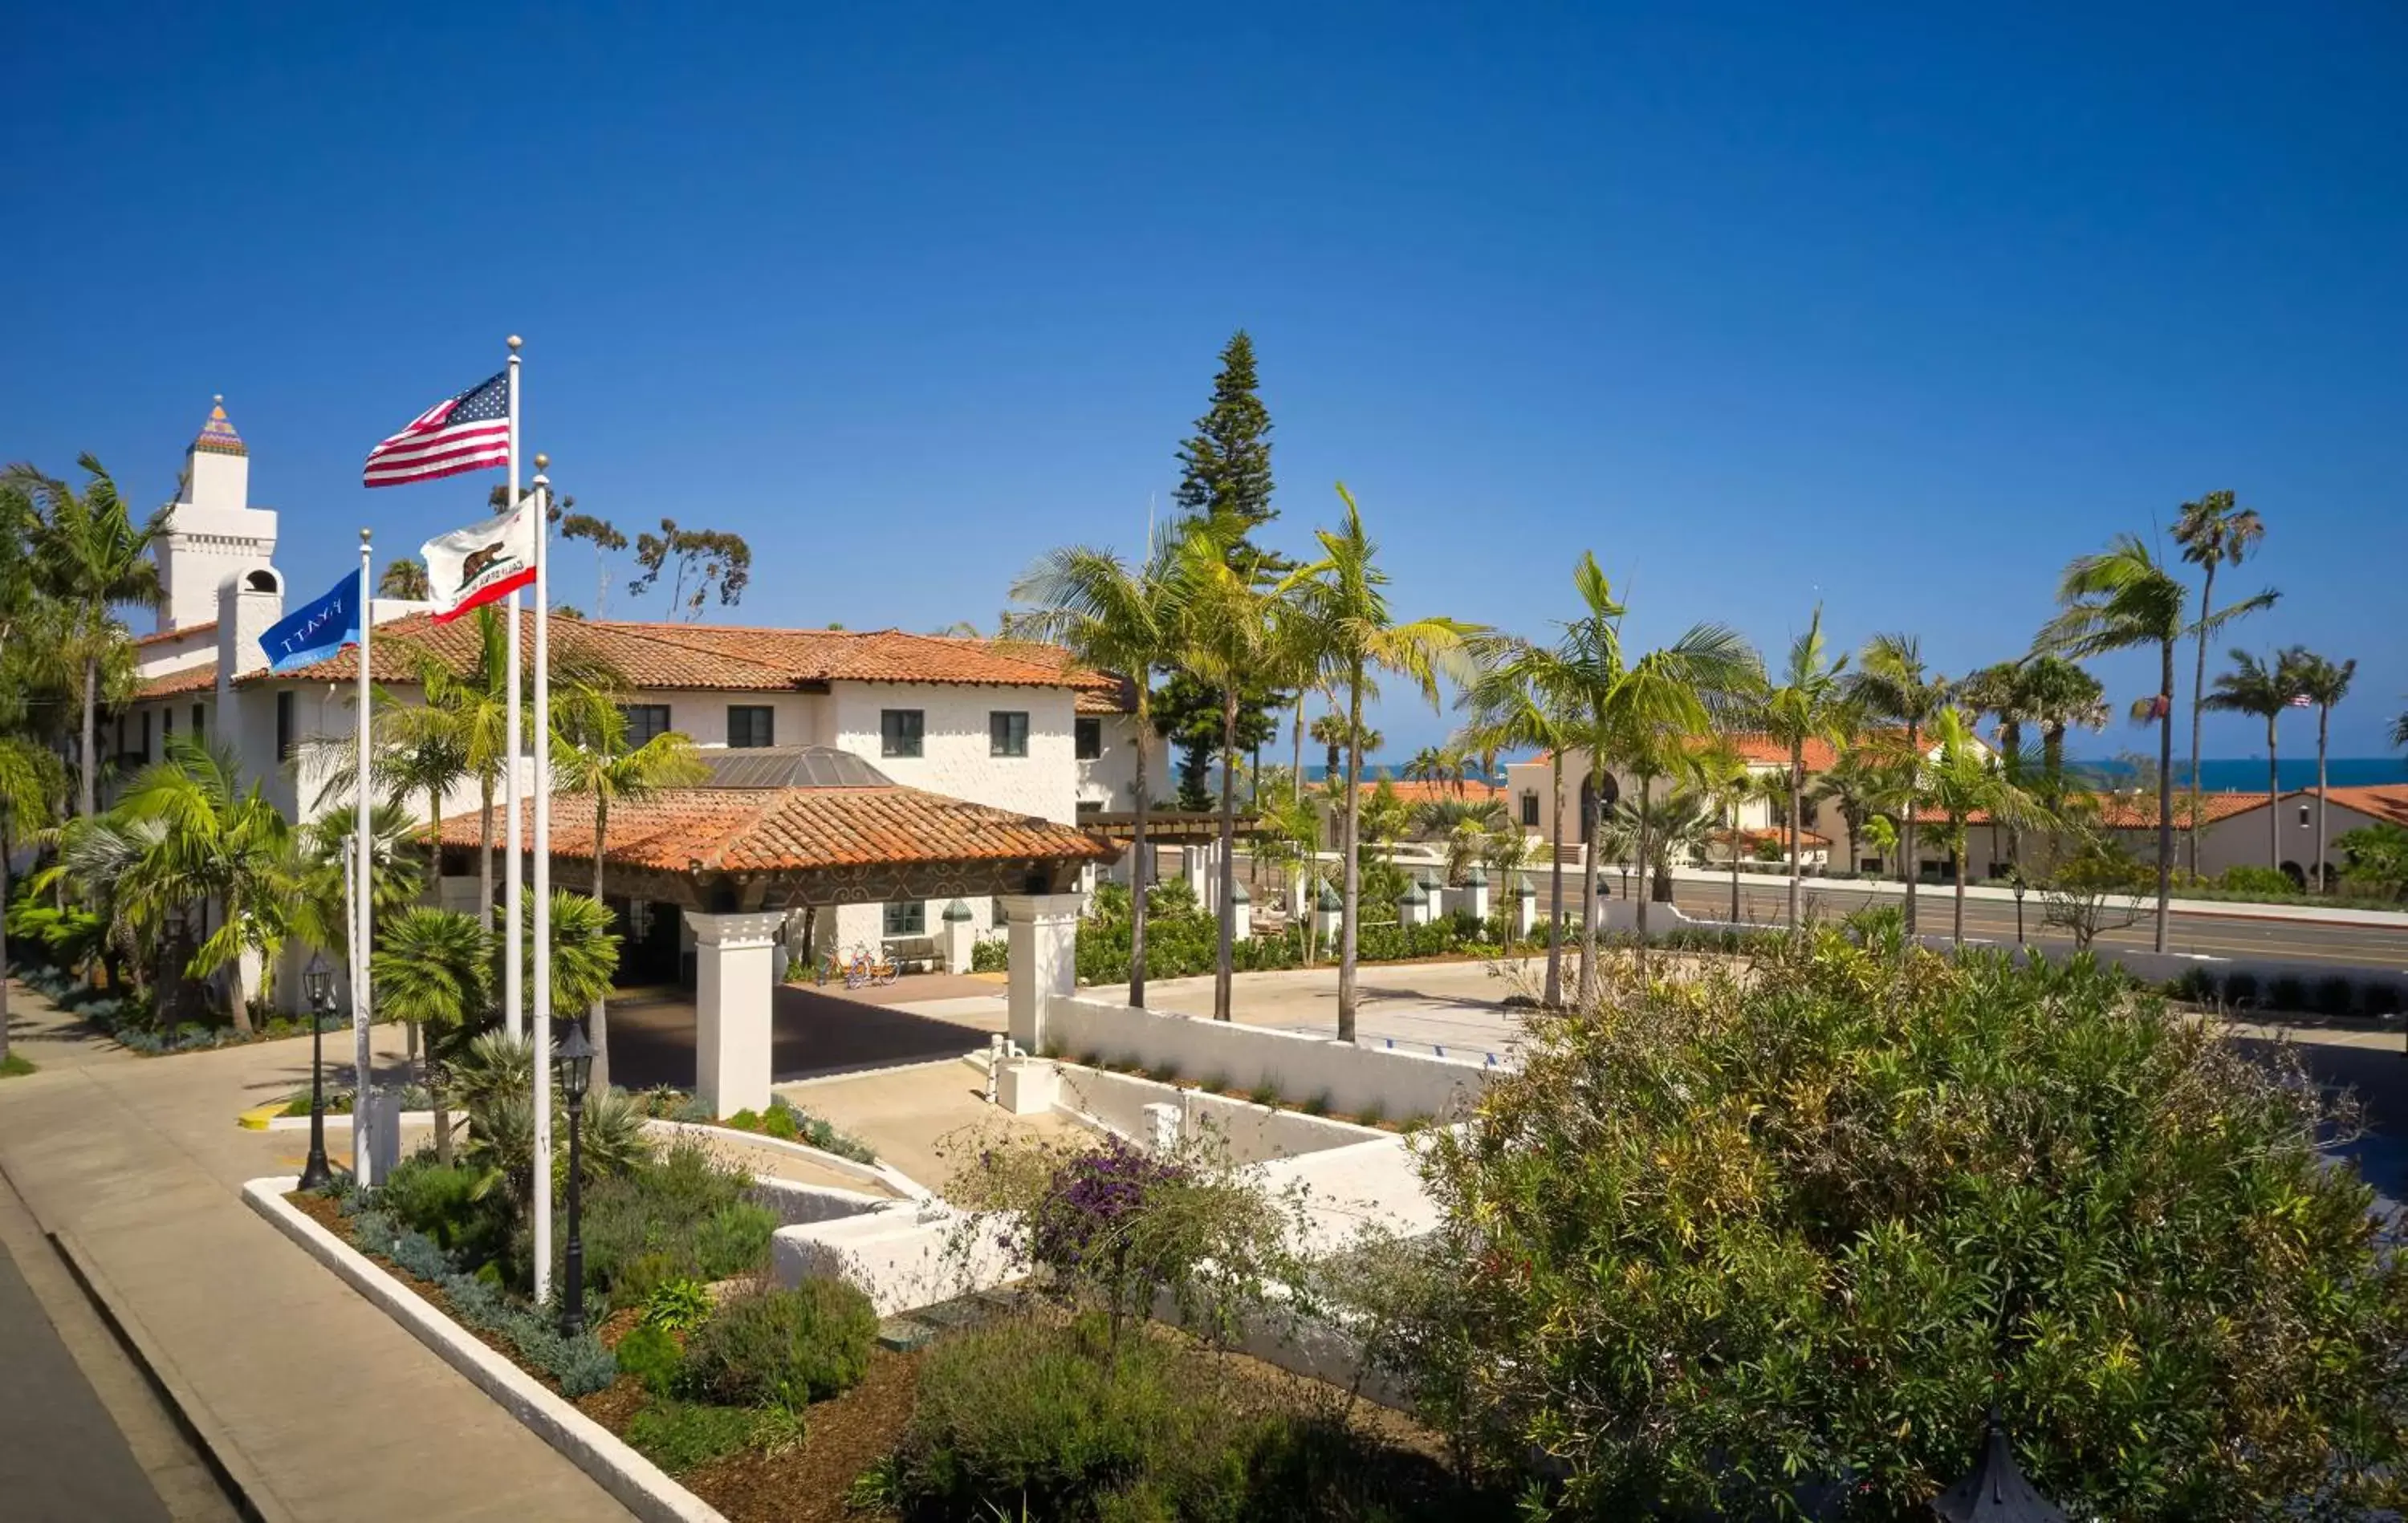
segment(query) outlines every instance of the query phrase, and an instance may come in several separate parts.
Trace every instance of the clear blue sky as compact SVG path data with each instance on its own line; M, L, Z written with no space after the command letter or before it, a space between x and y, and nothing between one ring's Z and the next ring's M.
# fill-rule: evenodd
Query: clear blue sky
M1777 649L1819 598L1839 638L1909 629L1949 673L2024 650L2065 560L2228 486L2271 523L2262 561L2226 581L2287 594L2237 637L2360 659L2335 753L2373 754L2408 686L2401 583L2408 395L2408 12L2386 0L2293 6L1926 7L595 7L26 8L12 25L17 71L0 102L10 361L0 379L0 455L60 470L93 449L140 501L162 501L215 391L252 446L254 500L278 508L297 593L334 577L363 522L394 550L466 519L489 479L366 492L363 451L425 405L497 369L505 333L527 335L529 434L566 490L630 532L666 516L746 533L757 557L740 620L922 628L993 619L1013 573L1053 543L1138 540L1232 329L1254 332L1276 430L1281 544L1299 548L1345 478L1388 552L1398 605L1543 633L1584 546L1628 591L1643 642L1720 617ZM1389 705L1390 754L1439 736L1443 719ZM2209 754L2247 755L2263 744L2253 721L2212 720ZM2150 683L2148 662L2100 664L2119 704ZM559 595L591 605L591 562L577 548ZM2120 723L2093 751L2145 743Z

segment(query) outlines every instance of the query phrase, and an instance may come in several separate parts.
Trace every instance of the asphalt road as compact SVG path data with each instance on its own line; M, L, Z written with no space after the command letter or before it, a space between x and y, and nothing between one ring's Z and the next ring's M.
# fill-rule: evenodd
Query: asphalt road
M166 1522L170 1516L136 1459L125 1439L33 1293L6 1245L0 1245L0 1515L14 1523Z

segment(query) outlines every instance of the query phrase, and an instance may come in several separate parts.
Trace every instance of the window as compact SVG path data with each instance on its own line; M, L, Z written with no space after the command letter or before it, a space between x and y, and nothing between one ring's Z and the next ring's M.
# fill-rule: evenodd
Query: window
M147 709L140 714L140 747L138 754L141 761L147 764L150 760L151 717Z
M882 712L882 755L885 757L920 757L923 753L924 712L919 710L888 709Z
M993 711L990 715L990 755L996 757L1025 758L1028 754L1028 714L1025 711Z
M195 703L192 709L192 736L196 743L204 738L205 725L205 709L203 704Z
M883 905L883 934L888 937L907 937L926 934L926 906L924 901L890 902Z
M280 762L290 760L294 741L294 704L295 694L290 688L277 691L275 715L276 735L276 757Z
M2305 828L2310 824L2311 818L2310 805L2303 803L2298 806L2299 823L2300 827Z
M161 710L163 741L174 735L174 713L171 705Z
M767 705L729 705L727 712L727 744L732 748L760 748L774 746L773 709Z
M1095 761L1101 756L1103 747L1100 718L1088 717L1075 719L1075 760Z
M1522 794L1521 808L1521 822L1524 827L1535 828L1541 825L1541 804L1539 795L1534 791L1526 791Z
M620 711L625 721L625 744L629 749L641 747L671 729L669 705L621 705Z

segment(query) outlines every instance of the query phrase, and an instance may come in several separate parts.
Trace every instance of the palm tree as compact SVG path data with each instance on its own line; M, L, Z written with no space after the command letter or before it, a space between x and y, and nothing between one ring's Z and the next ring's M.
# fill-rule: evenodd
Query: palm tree
M396 705L392 712L391 758L396 774L406 769L415 784L427 789L436 815L429 831L439 825L442 790L435 784L474 776L480 792L479 884L480 917L489 927L494 923L494 800L513 748L508 714L509 633L501 611L490 604L476 609L479 642L477 655L465 671L455 673L442 656L420 647L410 651L423 701L418 705Z
M425 1081L434 1097L434 1130L437 1159L448 1164L452 1151L448 1060L459 1038L490 1006L495 944L491 932L477 918L459 912L428 907L405 908L383 927L370 964L379 1009L423 1033L427 1065Z
M2061 806L2064 797L2064 748L2068 729L2078 726L2095 732L2104 730L2110 715L2102 685L2085 669L2057 654L2040 654L2027 658L2019 667L2014 705L2019 717L2042 729L2041 799L2052 811ZM2002 733L2002 750L2008 748Z
M1914 935L1918 924L1917 892L1920 871L1917 838L1915 790L1925 759L1924 733L1949 704L1951 686L1945 678L1929 676L1921 658L1918 638L1907 633L1885 633L1872 636L1860 654L1857 671L1846 678L1844 690L1850 702L1865 715L1887 721L1902 730L1900 759L1906 762L1907 793L1899 812L1902 832L1901 872L1904 884L1903 918L1907 932Z
M1334 781L1340 774L1340 752L1349 733L1345 717L1334 709L1312 720L1310 729L1311 738L1325 747L1325 782Z
M1346 690L1348 739L1341 840L1342 907L1339 987L1339 1040L1355 1039L1360 883L1357 844L1361 837L1362 702L1375 673L1390 672L1409 682L1435 709L1439 703L1438 678L1442 671L1469 676L1463 643L1475 628L1442 617L1399 622L1388 608L1385 571L1375 563L1376 545L1367 536L1357 504L1341 482L1336 488L1345 510L1339 528L1316 530L1322 558L1292 574L1283 585L1295 596L1298 615L1319 632L1324 680Z
M48 828L52 818L51 804L59 790L60 772L53 754L20 736L0 736L0 911L5 911L9 902L8 861L16 841L25 833ZM7 954L4 914L0 915L0 1064L8 1057Z
M325 813L298 831L291 934L306 946L346 963L351 958L350 911L353 891L349 852L356 835L356 813L347 809ZM374 804L369 820L370 882L370 952L378 931L414 901L423 888L424 877L414 853L404 850L417 825L407 810L396 804ZM415 1066L415 1026L408 1028L411 1063Z
M1836 806L1847 833L1847 864L1853 872L1861 859L1859 846L1867 843L1865 827L1876 815L1878 800L1896 790L1889 762L1877 747L1856 745L1841 751L1830 768L1818 776L1810 796L1818 802L1828 801Z
M64 612L62 656L80 667L82 689L79 765L79 813L86 818L97 814L98 747L97 722L102 674L110 651L127 645L127 633L111 610L122 605L156 607L164 595L157 567L149 552L165 529L168 511L164 507L138 523L97 459L85 453L78 463L90 478L80 493L22 463L8 468L7 477L41 507L43 520L33 544L35 580Z
M1643 879L1652 858L1650 798L1655 780L1688 770L1692 738L1712 730L1716 714L1734 712L1762 692L1761 662L1735 631L1720 624L1695 624L1674 645L1627 660L1621 633L1626 611L1592 554L1584 550L1574 571L1574 587L1582 605L1580 615L1563 626L1547 681L1580 717L1576 733L1595 770L1613 756L1640 777L1634 846ZM1590 1003L1597 989L1597 850L1586 853L1582 1003ZM1649 895L1642 893L1638 903L1639 964L1645 968Z
M427 601L431 595L426 570L423 563L414 557L400 557L390 560L380 574L375 590L378 596L407 601Z
M1932 751L1921 771L1921 795L1945 818L1943 829L1955 866L1952 942L1961 947L1967 880L1967 824L1978 813L2018 828L2046 818L2035 801L2014 783L1994 756L1985 754L1973 732L1972 719L1965 710L1952 705L1942 709L1931 724Z
M2354 659L2337 662L2296 645L2283 653L2281 663L2289 669L2296 692L2318 708L2317 754L2317 818L2315 868L2317 890L2325 892L2329 881L2326 875L2329 728L2330 712L2346 695L2358 665Z
M1634 844L1644 839L1644 847L1636 847L1643 882L1638 904L1672 904L1674 881L1672 872L1676 853L1693 854L1709 840L1716 820L1710 798L1695 787L1684 783L1661 798L1639 801L1625 799L1614 807Z
M1743 805L1763 795L1752 763L1728 734L1718 734L1695 753L1697 784L1700 797L1721 814L1729 854L1730 919L1734 924L1742 919L1741 872L1742 861L1740 816Z
M622 941L613 930L611 915L596 899L565 890L553 890L550 918L552 1007L555 1012L589 1007L610 989L616 973ZM535 934L531 917L522 937L523 966L534 968Z
M2263 522L2256 510L2237 508L2234 492L2220 490L2182 505L2172 534L2186 562L2201 566L2204 572L2197 636L2190 752L2189 790L2191 821L2189 871L2196 876L2201 787L2201 730L2205 705L2207 656L2214 582L2220 564L2239 565L2264 535Z
M1468 747L1489 751L1534 746L1546 753L1551 766L1551 819L1547 852L1551 882L1547 959L1543 1000L1549 1009L1562 1006L1562 864L1564 751L1570 738L1570 723L1558 693L1546 685L1554 655L1517 638L1480 640L1473 648L1478 674L1461 697L1469 717L1464 734Z
M1142 1008L1145 998L1145 935L1152 864L1148 828L1152 799L1147 765L1154 732L1154 672L1171 663L1179 652L1179 591L1174 545L1167 530L1158 532L1142 564L1132 567L1109 551L1077 547L1051 551L1011 588L1011 599L1027 609L1012 616L1013 630L1065 648L1085 665L1124 675L1132 687L1136 741L1131 923L1130 1003Z
M1382 847L1385 861L1393 867L1397 845L1412 826L1413 809L1398 793L1392 780L1383 776L1371 788L1369 797L1360 803L1357 832Z
M2278 721L2299 690L2297 676L2283 658L2262 662L2246 650L2236 648L2229 651L2235 669L2218 675L2202 706L2213 711L2244 714L2262 719L2266 727L2269 776L2270 870L2281 868L2281 835L2279 811ZM2196 837L2198 815L2194 810L2192 834Z
M609 810L614 803L639 803L662 791L700 783L710 774L690 738L674 731L657 734L633 749L627 747L627 720L619 707L599 696L594 701L572 704L566 726L556 724L552 747L552 781L558 793L591 797L594 811L593 900L603 904ZM589 1039L594 1050L590 1083L598 1088L609 1088L607 984L590 1003Z
M1779 677L1765 693L1753 721L1786 751L1788 884L1786 890L1786 917L1792 928L1801 927L1799 904L1801 866L1799 833L1802 818L1806 747L1818 740L1835 747L1844 744L1854 720L1843 676L1848 656L1828 657L1817 605L1806 631L1793 641ZM1737 903L1736 869L1734 865L1734 906Z
M1263 672L1294 648L1295 632L1283 626L1275 610L1287 594L1287 582L1267 582L1268 558L1238 538L1238 524L1198 519L1186 526L1173 551L1171 571L1175 664L1220 696L1222 765L1219 807L1220 883L1218 892L1219 942L1215 974L1214 1019L1232 1019L1235 925L1236 776L1239 759L1238 728L1245 695L1259 689Z
M2158 693L2133 705L2135 717L2159 726L2157 796L2157 900L2153 949L2166 950L2171 902L2172 858L2172 764L2176 647L2194 630L2211 630L2272 603L2278 594L2267 591L2194 624L2186 619L2187 589L2163 566L2145 542L2129 534L2119 536L2106 551L2075 559L2064 571L2057 595L2062 611L2042 627L2035 640L2034 654L2055 653L2079 659L2125 649L2157 648L2160 669Z
M191 976L208 977L252 953L261 959L263 997L271 991L276 960L293 924L298 875L290 825L257 783L241 791L232 754L208 748L186 735L166 742L165 760L139 774L113 814L132 824L157 826L158 836L122 875L115 888L120 899L161 906L216 904L220 923L196 948L186 969ZM249 1033L248 990L237 969L230 1003L236 1030Z
M1415 752L1401 768L1401 775L1405 779L1430 782L1442 781L1448 776L1449 762L1443 751L1436 746L1426 746Z

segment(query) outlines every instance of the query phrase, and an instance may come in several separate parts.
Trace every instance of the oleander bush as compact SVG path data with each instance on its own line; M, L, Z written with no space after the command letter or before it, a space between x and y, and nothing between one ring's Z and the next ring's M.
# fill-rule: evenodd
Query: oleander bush
M1480 1463L1513 1471L1542 1451L1551 1471L1526 1516L1792 1516L1813 1490L1844 1492L1850 1516L1906 1518L1972 1462L1983 1408L1997 1401L2037 1486L2072 1516L2143 1519L2365 1516L2396 1503L2408 1413L2408 1268L2378 1239L2367 1184L2322 1147L2352 1125L2285 1051L2256 1055L2088 958L2022 963L2003 955L1881 957L1826 932L1735 975L1651 983L1617 976L1596 1009L1530 1022L1519 1069L1493 1076L1462 1132L1430 1133L1428 1182L1444 1219L1431 1241L1422 1336L1398 1341L1429 1409Z

